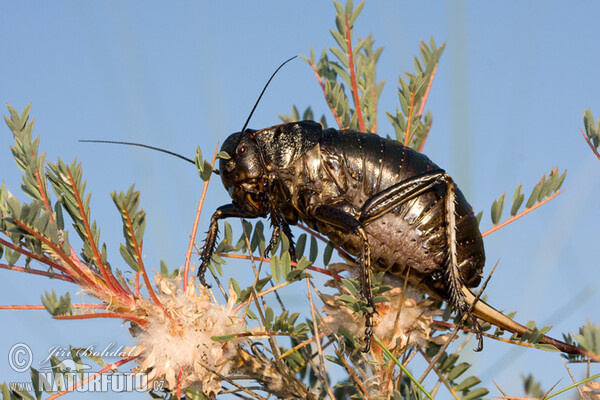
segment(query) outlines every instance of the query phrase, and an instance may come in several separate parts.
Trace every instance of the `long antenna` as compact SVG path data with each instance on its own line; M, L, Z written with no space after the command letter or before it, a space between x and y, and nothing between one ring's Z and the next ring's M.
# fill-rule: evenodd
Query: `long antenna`
M195 161L191 159L174 152L160 148L144 144L132 142L115 141L105 140L79 140L79 142L94 143L102 143L115 144L135 146L149 149L165 153L179 158L190 163L195 165ZM277 73L285 64L294 59L298 56L293 56L287 60L282 63L275 71L268 80L259 96L250 113L241 131L243 133L246 129L252 116L260 101L268 86L274 77ZM214 170L215 172L218 170Z
M287 60L282 63L275 71L271 76L270 78L264 87L249 115L241 131L240 131L243 135L243 133L246 129L255 110L260 101L268 86L274 77L277 73L285 64L294 59L298 57L297 56L293 56Z
M134 146L141 147L154 150L175 156L179 158L195 165L195 161L191 159L174 152L160 148L152 146L139 143L129 142L116 141L102 140L79 140L79 142L96 143L102 143L117 144Z

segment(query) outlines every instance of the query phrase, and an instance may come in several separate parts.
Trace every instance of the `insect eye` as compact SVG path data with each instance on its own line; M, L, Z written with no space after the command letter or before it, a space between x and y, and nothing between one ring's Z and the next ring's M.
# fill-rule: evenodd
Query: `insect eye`
M244 145L240 145L242 146L238 147L236 153L239 155L243 155L246 151L246 146Z

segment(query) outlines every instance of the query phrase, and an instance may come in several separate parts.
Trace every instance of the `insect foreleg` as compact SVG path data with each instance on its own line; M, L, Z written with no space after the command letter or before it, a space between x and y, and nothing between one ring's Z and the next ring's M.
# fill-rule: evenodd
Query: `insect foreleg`
M282 231L288 239L289 243L289 247L288 251L292 261L296 262L295 245L293 239L293 235L290 228L288 223L283 219L277 210L272 210L270 214L271 223L273 228L272 236L269 243L264 252L263 257L267 258L269 254L276 244Z
M232 217L243 218L255 218L256 216L243 210L234 204L228 204L222 206L217 209L211 218L211 221L203 249L201 253L201 263L198 270L198 274L197 274L202 285L209 286L205 279L205 274L215 248L218 231L218 220Z

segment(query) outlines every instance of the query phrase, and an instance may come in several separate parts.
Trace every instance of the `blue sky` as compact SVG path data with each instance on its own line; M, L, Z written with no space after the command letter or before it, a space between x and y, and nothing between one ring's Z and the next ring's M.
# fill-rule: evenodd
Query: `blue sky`
M106 2L5 2L0 19L3 58L0 64L0 103L13 105L19 110L32 101L32 116L47 159L81 160L92 196L92 211L111 250L113 265L119 265L118 245L122 240L120 220L108 192L128 189L132 183L142 192L142 205L148 214L145 241L146 261L158 268L161 258L172 268L182 264L201 186L195 168L174 158L138 149L77 143L86 138L140 141L191 156L199 145L207 158L229 134L240 129L268 76L285 58L335 45L328 31L333 28L335 11L332 3L320 1L290 2ZM600 213L600 165L579 134L585 107L600 117L600 30L597 25L600 6L595 2L405 2L383 1L368 3L354 28L358 37L372 33L377 45L385 48L379 63L378 78L386 81L379 107L380 133L394 134L383 112L397 108L397 74L410 69L421 39L446 44L427 106L435 120L424 152L453 176L475 209L484 211L483 230L490 226L489 207L503 191L509 197L521 182L526 197L541 176L555 166L568 170L564 194L525 218L485 238L488 267L502 260L487 292L491 303L500 309L519 310L516 320L555 326L554 335L573 331L588 318L595 323L600 321L597 259ZM30 344L41 357L51 345L131 344L126 328L114 321L53 322L44 311L1 312L5 328L0 335L0 376L7 381L28 379L11 371L4 360L10 346L20 341ZM492 378L510 394L520 395L520 374L534 372L547 388L567 375L558 356L538 351L528 351L488 340L482 356L473 356L477 374L496 396ZM318 116L328 112L319 87L309 67L301 59L288 64L271 84L249 126L257 128L273 125L295 105L302 109L310 105ZM71 285L0 270L1 304L39 304L44 290L77 293ZM0 129L0 172L9 189L17 194L20 176L10 153L11 135L5 126ZM210 188L199 232L205 232L212 210L229 199L216 178ZM304 287L291 294L290 303L305 307ZM227 267L234 276L248 274L247 265L231 263Z

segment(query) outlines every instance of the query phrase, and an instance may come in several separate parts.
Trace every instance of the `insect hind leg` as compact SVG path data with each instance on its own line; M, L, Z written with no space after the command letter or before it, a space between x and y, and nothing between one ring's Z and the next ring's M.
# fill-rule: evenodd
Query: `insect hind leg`
M469 312L469 307L462 293L461 288L463 285L458 266L457 242L456 235L456 194L452 178L446 174L442 174L439 178L445 185L446 189L446 193L444 201L446 229L446 235L448 247L448 257L446 273L447 277L449 296L453 307L462 315Z
M446 272L450 302L452 306L462 318L462 321L468 320L473 326L478 342L475 352L483 350L483 338L481 326L475 317L471 315L473 305L469 305L461 289L464 285L460 273L458 265L456 230L456 212L455 208L456 202L456 193L452 178L449 175L445 174L438 179L444 182L446 187L445 205L446 233L448 244L448 258Z

